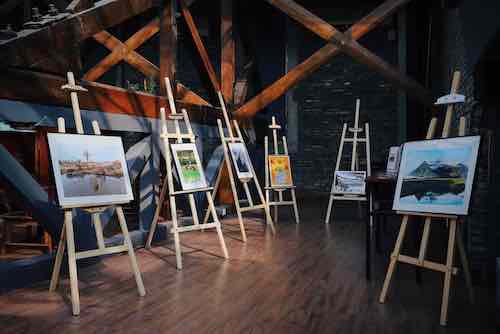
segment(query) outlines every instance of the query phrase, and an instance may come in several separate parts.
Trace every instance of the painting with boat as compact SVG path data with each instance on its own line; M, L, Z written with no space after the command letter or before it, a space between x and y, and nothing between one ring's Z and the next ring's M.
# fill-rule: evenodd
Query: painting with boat
M478 135L470 137L464 137L430 140L406 143L404 147L393 206L394 210L401 211L463 215L467 214L472 186L480 139Z
M133 199L121 137L76 135L70 134L49 134L48 138L59 202L64 207L77 207L92 206L102 204L125 203Z

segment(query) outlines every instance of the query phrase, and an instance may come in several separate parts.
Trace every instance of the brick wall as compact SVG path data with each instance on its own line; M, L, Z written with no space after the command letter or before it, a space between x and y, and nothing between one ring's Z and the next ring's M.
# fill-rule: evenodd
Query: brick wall
M331 185L343 124L346 122L353 127L356 97L361 99L360 118L360 126L366 122L370 124L371 135L372 169L384 168L389 146L398 145L398 118L397 93L390 84L374 71L344 55L339 55L323 66L307 79L299 84L295 90L294 97L298 105L298 151L292 154L295 181L298 187L308 191L321 192L329 192ZM389 39L389 31L396 28L392 25L386 25L368 34L360 43L390 63L397 66L397 40ZM299 44L299 58L304 59L325 44L306 35ZM345 161L350 161L350 144L345 149ZM364 152L363 146L358 152Z
M471 199L471 208L467 227L466 241L469 252L470 265L473 271L486 272L485 267L488 262L488 252L487 248L488 240L488 197L489 193L488 174L488 152L485 143L485 132L481 130L481 119L483 112L482 106L475 98L475 89L476 83L474 75L476 64L473 63L468 55L464 38L465 29L471 29L463 24L460 8L443 10L441 23L440 50L441 55L439 76L441 80L434 92L438 95L443 95L449 92L453 71L458 70L462 73L461 86L458 93L466 95L466 102L456 108L455 117L453 127L457 128L458 117L465 116L467 121L466 134L471 135L483 134L483 143L478 161L474 190Z

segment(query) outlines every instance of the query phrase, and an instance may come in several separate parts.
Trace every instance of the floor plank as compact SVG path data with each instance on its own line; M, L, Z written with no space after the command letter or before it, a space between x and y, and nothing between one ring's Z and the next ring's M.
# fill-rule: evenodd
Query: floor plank
M442 280L438 274L424 272L422 285L416 285L414 270L404 265L398 267L386 304L382 305L377 302L388 261L386 254L375 259L373 281L366 282L364 272L364 233L363 220L337 219L327 228L319 216L323 210L315 203L309 203L302 211L303 222L298 227L287 213L281 217L276 237L265 231L260 217L248 219L248 244L241 243L236 221L232 219L223 222L226 240L231 259L227 261L223 259L216 236L213 232L193 232L182 235L184 271L177 271L171 244L156 246L150 251L139 249L137 255L147 292L146 297L139 299L127 256L110 256L99 264L80 270L81 316L72 317L68 279L63 279L57 293L48 293L48 281L32 287L13 291L0 296L0 333L255 333L473 333L495 333L494 293L483 288L476 287L478 296L476 306L468 304L463 278L459 275L453 279L448 328L439 327Z

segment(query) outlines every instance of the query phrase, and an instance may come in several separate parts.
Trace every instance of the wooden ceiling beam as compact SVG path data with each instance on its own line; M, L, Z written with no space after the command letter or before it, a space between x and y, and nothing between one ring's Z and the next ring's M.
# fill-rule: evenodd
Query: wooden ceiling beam
M279 9L293 19L300 23L305 27L327 41L337 45L341 51L352 57L352 58L374 70L397 87L405 90L425 106L432 106L433 103L430 92L417 82L395 68L351 38L348 34L344 34L331 25L307 10L292 0L265 0L270 4Z
M154 118L159 118L159 108L164 106L168 110L168 100L162 96L157 96L141 92L133 91L105 84L85 81L78 83L89 91L79 93L80 108L88 110L94 110L116 114ZM46 105L53 105L71 107L70 95L59 88L67 82L65 77L26 70L10 69L5 69L0 77L0 99L17 100ZM190 91L186 89L180 84L179 91L184 92L183 99L176 101L181 107L185 107L197 122L215 124L215 119L222 116L213 107L196 103L197 99L192 96ZM26 82L33 83L26 86Z
M209 58L208 54L199 34L198 30L196 26L190 11L185 1L186 0L180 0L182 13L185 20L189 29L197 50L201 58L210 81L216 93L221 90L220 85L214 68Z
M123 60L127 61L131 65L148 77L158 77L160 69L146 59L133 51L156 34L159 30L159 18L153 20L134 34L124 43L119 40L106 31L103 31L93 36L95 40L107 47L112 52L88 71L83 77L84 80L95 81L99 78L113 66Z
M232 104L234 97L233 90L234 92L235 76L235 66L236 61L235 56L235 43L233 33L233 4L232 0L221 0L221 91L227 103Z
M263 109L288 91L288 90L313 73L320 67L328 62L335 56L340 53L340 49L336 45L329 43L317 51L307 59L290 70L282 77L273 83L243 105L235 112L235 116L241 118L253 117L259 111ZM354 40L359 39L379 25L382 22L411 0L387 0L351 27L344 33Z
M25 31L15 38L0 44L0 53L3 57L0 67L10 66L15 67L33 67L50 57L56 65L60 64L60 71L68 71L67 64L64 58L66 53L60 51L73 47L83 40L90 37L99 32L122 22L127 19L145 12L155 4L156 0L110 0L96 2L92 8L72 15L65 19L43 28L33 31Z
M175 15L176 11L176 0L163 0L161 9L160 10L160 36L159 51L160 67L159 82L161 94L167 97L167 92L165 84L165 78L168 77L172 83L176 82L177 52L177 39L178 35L176 17ZM174 98L177 98L178 89L173 89Z

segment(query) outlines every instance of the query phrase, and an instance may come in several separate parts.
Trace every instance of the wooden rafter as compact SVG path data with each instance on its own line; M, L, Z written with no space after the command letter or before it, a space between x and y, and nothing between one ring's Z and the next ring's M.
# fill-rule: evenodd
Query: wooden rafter
M291 0L265 0L269 3L279 9L311 31L327 41L340 46L341 51L349 55L356 60L366 65L376 71L389 81L394 83L398 87L402 88L406 90L423 104L430 107L433 103L430 92L414 80L408 77L403 73L393 67L382 59L353 40L349 36L344 34L331 25Z
M94 82L82 81L80 85L86 88L89 92L82 92L79 96L81 108L89 110L97 110L110 113L155 118L159 117L159 108L164 107L168 109L168 100L162 96L156 96L141 92L133 91L109 85ZM65 77L25 70L5 69L0 77L0 99L17 100L48 105L71 106L70 96L59 88L67 82ZM183 86L179 85L179 95L182 99L177 100L181 107L187 108L195 119L204 122L215 123L215 117L221 117L213 107L198 103L198 98ZM26 81L33 84L26 86Z
M21 67L33 67L47 59L51 59L56 64L61 64L60 70L65 72L69 69L62 66L67 63L64 59L64 52L62 55L60 50L65 50L69 45L73 45L101 31L125 21L127 19L140 14L146 11L154 5L155 0L109 0L96 2L92 8L69 16L68 18L38 30L28 31L11 40L0 44L0 53L3 59L0 63L0 67L10 66Z
M234 98L233 93L235 81L235 43L233 33L233 4L232 0L221 0L221 91L227 103L232 104Z
M185 2L185 0L180 0L182 13L185 20L190 31L192 37L196 46L198 52L201 58L208 75L211 83L215 91L220 91L220 85L214 68L209 58L208 54L199 34L198 30L196 26L190 11L189 8Z
M283 76L254 97L236 111L235 113L237 117L251 117L277 99L302 80L311 74L324 64L328 62L335 56L340 53L340 48L330 42L312 55L289 71ZM352 40L358 40L377 26L401 7L411 0L387 0L351 27L344 35L350 36Z
M93 3L91 0L73 0L67 5L66 10L68 12L74 13L78 12L91 8Z
M87 72L83 77L84 80L95 81L112 67L121 61L124 60L148 77L158 77L160 69L143 57L134 51L136 49L145 42L156 34L159 30L159 19L155 19L139 30L123 43L107 31L103 31L94 35L94 39L112 51L112 52Z
M176 82L177 49L177 30L175 0L163 0L162 6L160 10L160 44L159 48L160 58L160 68L159 81L161 94L167 97L167 92L165 84L165 78L168 77L172 83ZM173 91L174 98L177 98L178 91L177 87Z

